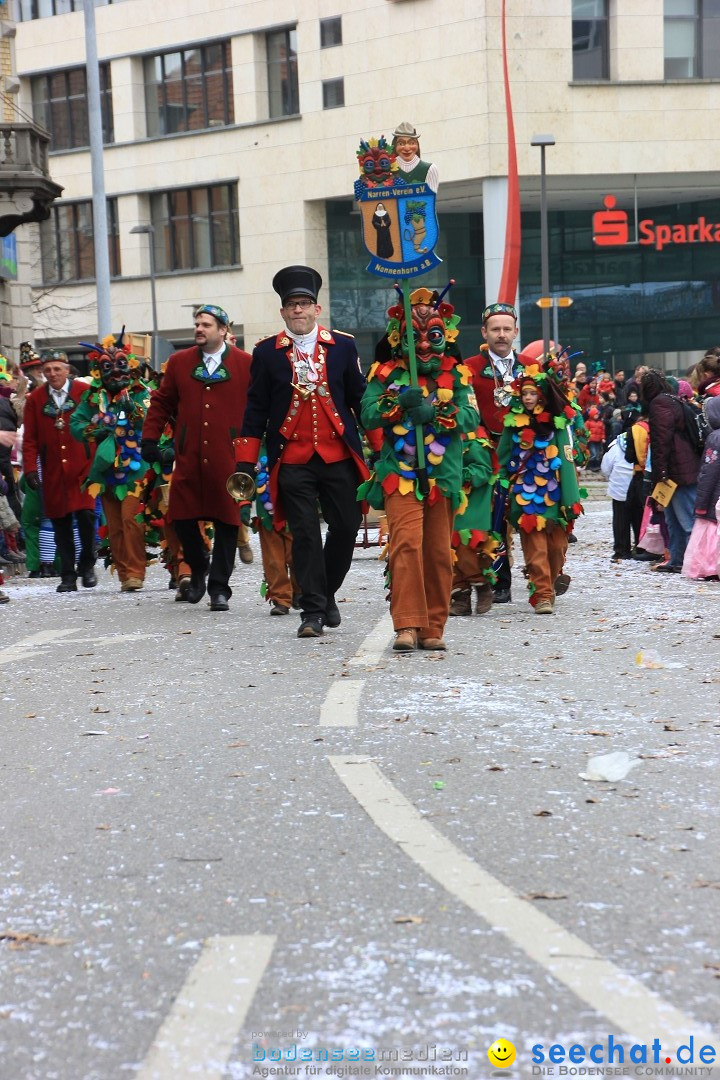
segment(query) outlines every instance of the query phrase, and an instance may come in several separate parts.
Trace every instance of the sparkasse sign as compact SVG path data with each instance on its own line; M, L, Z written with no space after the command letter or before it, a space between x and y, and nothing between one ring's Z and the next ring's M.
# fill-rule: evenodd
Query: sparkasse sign
M700 216L694 223L684 224L658 224L651 218L641 220L638 224L638 244L646 246L653 246L658 252L667 246L700 243L720 243L720 223L709 222L704 216ZM616 209L617 199L612 195L606 195L603 201L605 209L593 214L593 241L596 246L622 246L630 243L629 234L628 215L626 211Z

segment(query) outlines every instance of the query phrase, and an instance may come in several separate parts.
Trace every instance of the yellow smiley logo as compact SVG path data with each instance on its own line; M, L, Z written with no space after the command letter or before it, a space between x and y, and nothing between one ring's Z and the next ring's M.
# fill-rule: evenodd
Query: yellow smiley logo
M505 1039L502 1038L495 1041L488 1050L488 1059L493 1066L500 1068L507 1068L514 1063L516 1056L516 1050L513 1044Z

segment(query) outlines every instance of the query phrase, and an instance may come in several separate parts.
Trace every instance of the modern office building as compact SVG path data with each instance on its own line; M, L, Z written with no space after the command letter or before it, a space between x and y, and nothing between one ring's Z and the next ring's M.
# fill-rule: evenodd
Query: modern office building
M159 332L176 344L189 342L194 304L210 300L227 307L246 346L278 327L278 303L269 283L279 266L306 261L322 271L326 322L357 334L365 360L383 327L393 289L369 273L352 196L360 138L387 134L403 119L417 125L423 157L439 166L440 267L427 278L432 286L456 279L451 297L462 320L459 346L469 355L480 345L479 312L496 297L503 252L508 154L502 59L501 0L116 0L96 5L97 45L100 58L113 322L139 332L152 329L149 243L153 242ZM519 292L523 340L540 337L540 151L530 143L538 133L554 136L546 152L551 294L574 300L559 312L559 336L610 367L632 367L643 360L681 370L720 339L720 9L706 0L505 0L508 68L512 93L522 208L522 255ZM51 174L65 190L44 223L24 226L20 253L33 286L36 345L70 345L97 332L82 0L13 0L21 109L51 132Z

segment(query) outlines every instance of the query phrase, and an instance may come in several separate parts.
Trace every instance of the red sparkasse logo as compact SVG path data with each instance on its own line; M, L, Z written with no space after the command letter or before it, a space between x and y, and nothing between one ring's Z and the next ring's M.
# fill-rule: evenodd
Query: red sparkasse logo
M641 220L638 224L638 244L645 246L652 246L658 251L673 244L707 243L720 243L720 223L709 222L704 216L700 216L695 222L687 224L657 224L650 218ZM608 195L603 198L604 210L593 213L593 241L596 246L621 246L629 243L628 215L626 211L615 209L617 201L614 195Z

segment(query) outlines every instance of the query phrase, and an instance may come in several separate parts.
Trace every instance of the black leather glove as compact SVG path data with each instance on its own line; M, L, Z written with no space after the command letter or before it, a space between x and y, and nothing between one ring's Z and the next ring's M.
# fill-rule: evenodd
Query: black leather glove
M37 491L40 489L41 483L39 475L37 471L25 472L25 478L27 486L33 491Z
M435 406L428 401L424 402L406 410L406 415L413 426L422 425L429 422L435 418Z
M161 457L157 441L148 439L146 439L141 441L141 457L149 464L158 463L161 461Z
M238 462L235 467L235 472L249 475L254 481L256 474L256 462Z

